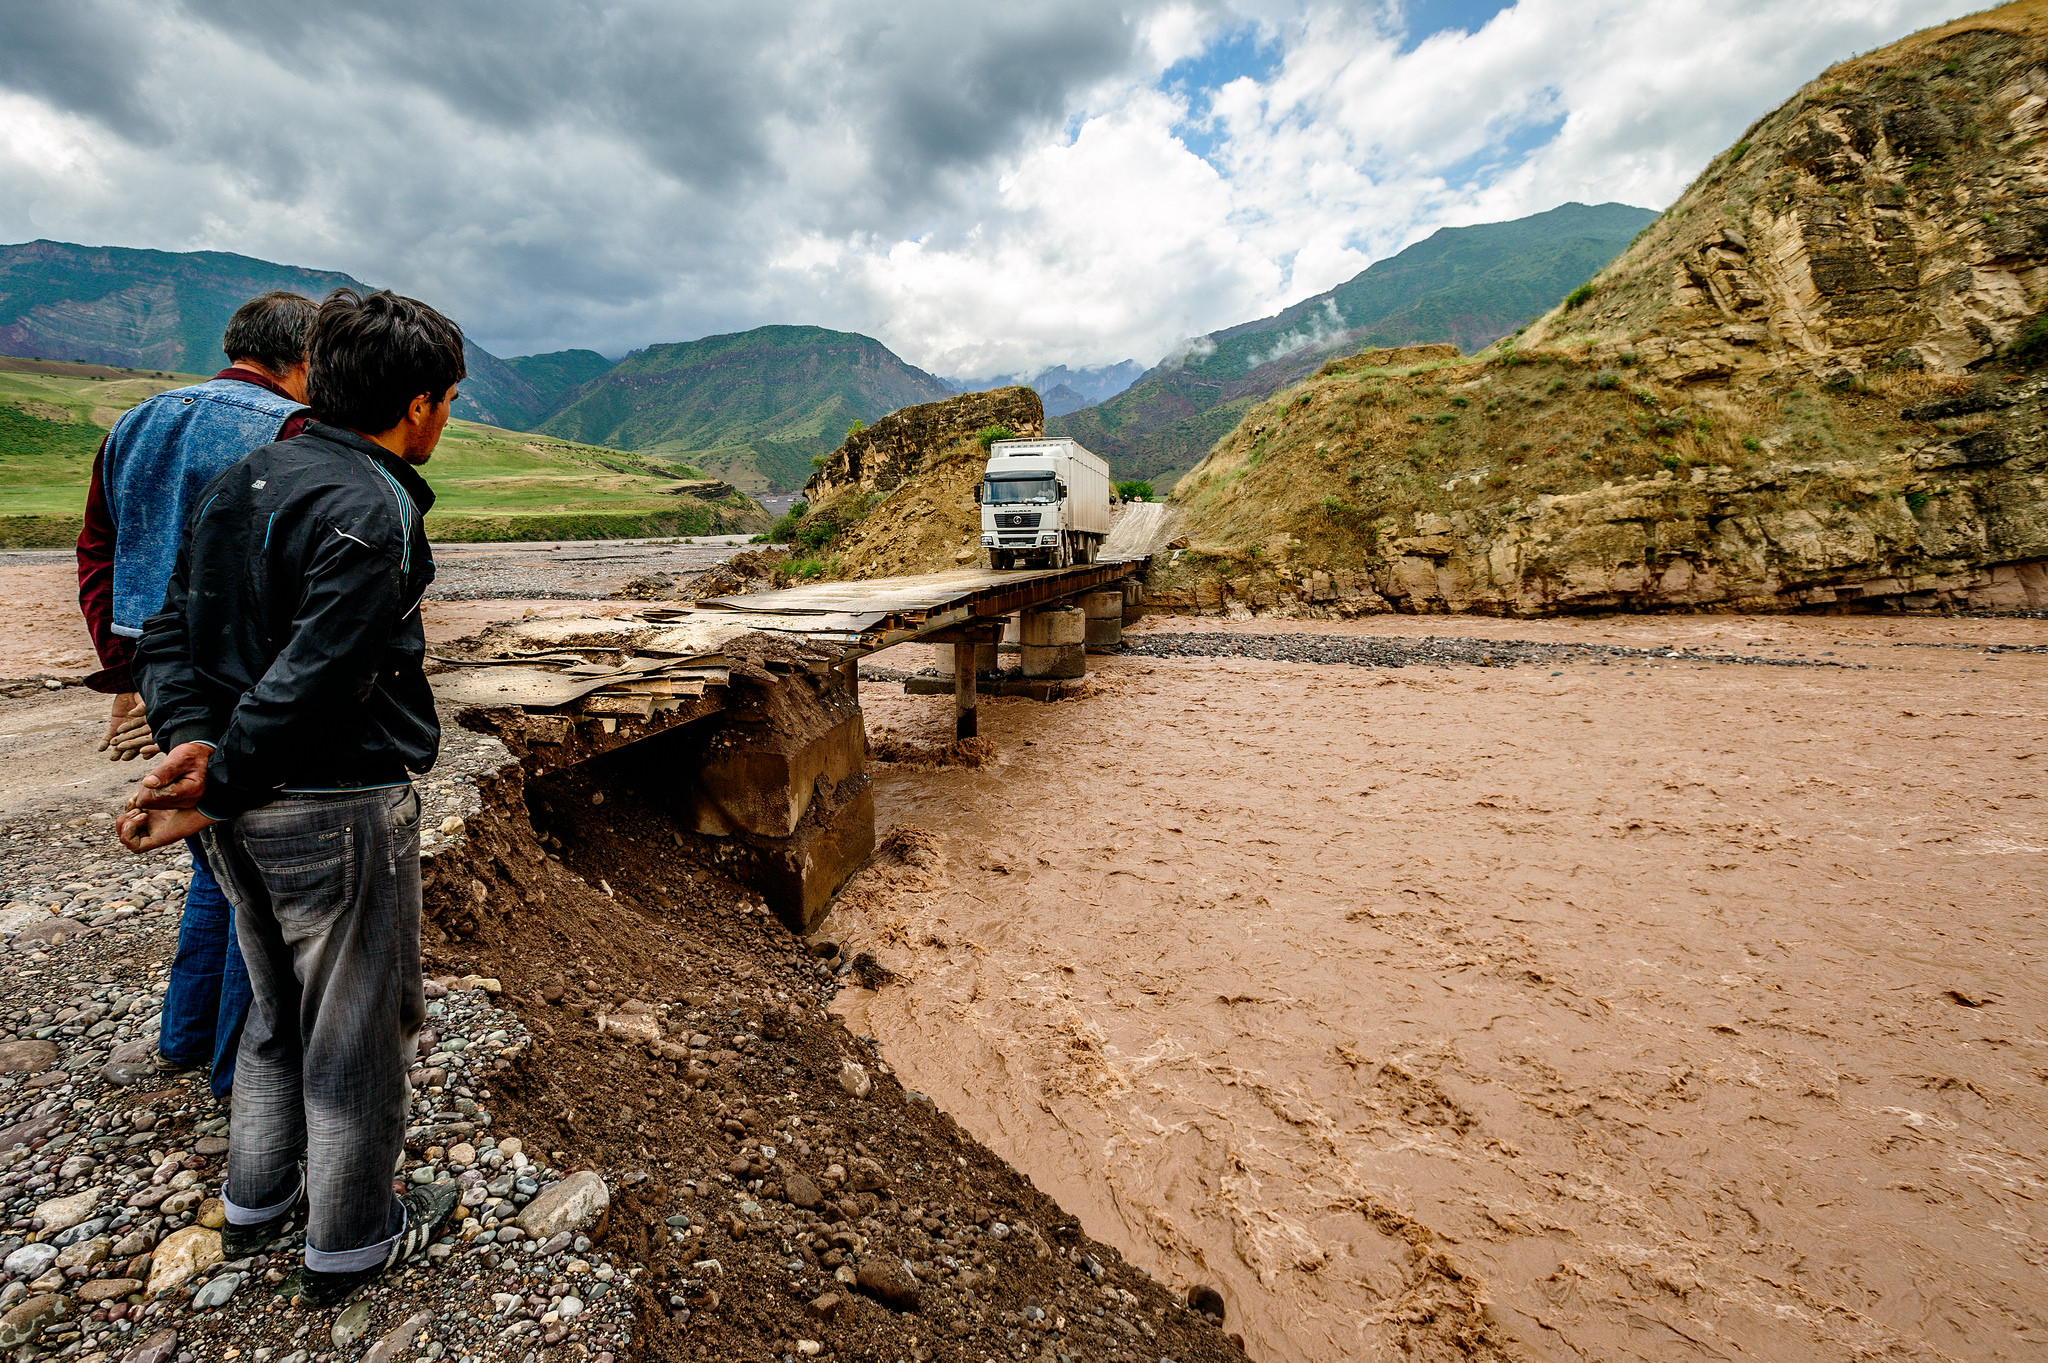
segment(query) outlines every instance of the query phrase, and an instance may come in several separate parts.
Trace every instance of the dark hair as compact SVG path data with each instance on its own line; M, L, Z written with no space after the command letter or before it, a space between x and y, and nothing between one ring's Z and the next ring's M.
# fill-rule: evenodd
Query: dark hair
M319 305L297 293L279 290L268 292L241 305L232 316L223 337L222 349L229 360L253 359L275 373L282 373L306 361L309 333Z
M308 401L319 420L365 433L386 431L403 420L413 398L424 394L437 401L466 375L462 333L457 325L431 307L383 289L363 296L349 289L337 289L320 304L310 337Z

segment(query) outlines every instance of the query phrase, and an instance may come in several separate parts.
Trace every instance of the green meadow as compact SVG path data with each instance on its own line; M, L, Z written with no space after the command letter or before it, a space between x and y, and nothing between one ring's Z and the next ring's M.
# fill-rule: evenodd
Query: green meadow
M704 476L691 465L545 436L454 420L424 472L438 495L428 532L439 539L538 539L709 534L765 530L768 519L757 503L736 493L710 500L663 493L678 481ZM154 393L198 381L195 377L0 359L0 547L62 547L74 541L81 520L94 455L103 436L120 414Z

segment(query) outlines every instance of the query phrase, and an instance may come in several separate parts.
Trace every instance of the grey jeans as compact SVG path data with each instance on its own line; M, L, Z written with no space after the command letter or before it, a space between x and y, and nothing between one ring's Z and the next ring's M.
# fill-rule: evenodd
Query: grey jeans
M254 994L237 1058L224 1201L227 1221L244 1226L269 1220L292 1207L303 1185L309 1205L304 1263L313 1271L342 1272L382 1265L404 1222L392 1185L409 1107L408 1064L425 1017L420 946L419 799L409 787L286 797L206 830L208 859L236 910L236 930Z

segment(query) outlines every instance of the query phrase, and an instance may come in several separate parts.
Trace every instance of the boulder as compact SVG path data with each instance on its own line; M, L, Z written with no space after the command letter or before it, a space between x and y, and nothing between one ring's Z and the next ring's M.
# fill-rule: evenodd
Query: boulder
M146 1289L151 1295L159 1295L181 1284L193 1275L222 1262L221 1237L218 1231L194 1225L177 1231L164 1239L154 1250L152 1271Z
M26 1298L0 1317L0 1350L9 1350L34 1341L46 1325L62 1317L66 1306L64 1299L54 1294L44 1294Z
M528 1237L543 1241L563 1231L587 1229L607 1210L609 1198L603 1179L594 1172L580 1171L543 1188L517 1218L517 1225Z
M337 1349L347 1349L368 1330L371 1304L367 1301L358 1299L341 1311L334 1321L329 1334L332 1342Z
M79 1287L78 1294L81 1301L91 1304L99 1304L114 1300L142 1290L143 1282L132 1278L112 1278L88 1281Z
M206 1283L193 1295L192 1304L195 1309L208 1310L217 1308L225 1304L243 1282L244 1274L230 1272L219 1275Z
M49 1235L71 1228L87 1220L101 1196L101 1189L92 1188L64 1197L38 1204L30 1215L42 1219L44 1234Z
M434 1311L420 1311L381 1337L364 1356L363 1363L391 1363L402 1356L409 1355L411 1343L421 1330L434 1320Z
M803 1172L794 1172L784 1180L784 1192L786 1200L794 1206L804 1209L814 1209L823 1203L823 1195L817 1184Z
M56 1246L45 1243L35 1243L21 1246L7 1255L0 1265L9 1274L22 1281L32 1281L39 1277L53 1265L59 1252Z
M869 1258L861 1263L856 1273L855 1286L864 1294L897 1311L916 1311L921 1303L921 1289L915 1277L902 1261L885 1255Z
M177 1354L177 1330L168 1328L153 1333L122 1356L121 1363L167 1363Z
M37 1074L55 1064L62 1053L54 1043L43 1040L25 1040L0 1044L0 1074Z
M86 924L63 917L50 917L15 934L10 943L16 950L27 950L42 946L54 946L76 938L90 930Z

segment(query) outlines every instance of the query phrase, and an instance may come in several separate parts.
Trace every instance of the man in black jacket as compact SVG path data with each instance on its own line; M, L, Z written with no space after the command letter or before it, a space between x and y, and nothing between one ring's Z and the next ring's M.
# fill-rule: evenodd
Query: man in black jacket
M342 289L324 301L311 329L308 386L314 418L298 437L262 446L208 484L188 525L162 610L145 622L135 664L150 723L166 755L118 825L123 844L141 852L199 832L230 900L254 995L239 1052L226 1178L223 1253L232 1260L263 1250L307 1219L300 1302L325 1307L428 1245L446 1223L460 1191L447 1181L394 1196L391 1177L400 1156L408 1104L407 1063L425 1015L420 956L419 804L408 773L427 771L438 755L439 727L425 675L420 603L434 572L422 521L434 494L414 468L430 459L465 371L460 330L428 306L383 291L363 297Z

